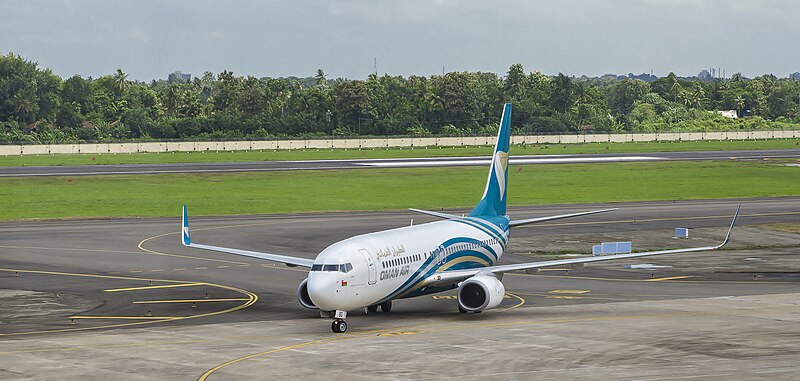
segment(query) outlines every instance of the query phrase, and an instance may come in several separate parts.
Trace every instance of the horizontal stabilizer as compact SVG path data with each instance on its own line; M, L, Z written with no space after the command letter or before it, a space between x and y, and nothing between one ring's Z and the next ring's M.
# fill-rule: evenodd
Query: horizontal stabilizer
M416 212L433 216L444 219L459 219L463 217L455 215L440 212L430 211L412 208L409 208L410 211L412 211Z
M606 209L591 211L568 214L550 216L542 217L520 220L512 220L510 223L510 227L520 226L523 225L555 220L588 215L607 212L617 210L617 208L609 208L611 209Z

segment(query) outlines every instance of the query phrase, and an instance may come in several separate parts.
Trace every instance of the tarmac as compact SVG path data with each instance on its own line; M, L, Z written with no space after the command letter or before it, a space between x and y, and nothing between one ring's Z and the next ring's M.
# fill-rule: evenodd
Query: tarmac
M505 275L507 298L499 307L481 314L458 314L454 292L396 301L390 314L353 311L348 315L349 331L340 335L330 333L329 322L296 302L296 290L306 271L243 257L186 249L179 244L179 216L169 219L126 219L0 223L0 380L257 380L274 379L375 380L464 379L468 380L593 379L636 380L692 379L715 380L794 380L800 369L800 235L762 224L800 223L800 198L755 199L544 206L512 208L508 214L517 219L618 206L615 212L516 228L503 264L588 253L594 243L629 239L637 250L705 245L721 242L736 205L743 204L730 246L715 252L672 255ZM327 245L349 236L433 219L406 211L192 218L193 241L312 258ZM689 240L672 238L674 227L690 227Z
M313 170L341 170L346 169L418 167L487 166L491 157L440 157L436 158L367 159L333 160L278 161L210 163L139 164L109 165L59 166L38 166L0 167L0 178L9 177L80 176L161 174L182 173L223 173ZM511 156L509 161L511 165L599 163L668 161L718 161L741 160L787 159L800 158L800 149L778 149L772 150L703 151L689 152L658 152L627 154L580 154Z

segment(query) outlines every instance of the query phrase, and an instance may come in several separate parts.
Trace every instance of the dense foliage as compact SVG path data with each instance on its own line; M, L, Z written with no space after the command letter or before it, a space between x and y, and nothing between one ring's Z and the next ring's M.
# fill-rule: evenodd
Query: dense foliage
M37 64L14 54L0 55L0 142L26 141L45 142L107 141L165 139L259 139L279 137L381 135L465 135L494 133L503 101L514 103L514 127L517 133L647 132L660 131L703 131L737 129L793 129L800 120L800 82L768 75L747 79L736 73L731 79L706 81L679 78L672 74L649 83L631 78L576 78L563 75L548 76L538 72L526 73L520 64L511 65L505 77L483 72L455 72L428 77L370 76L365 80L327 79L322 69L310 78L261 78L236 76L227 70L215 76L208 72L189 81L175 78L147 83L130 81L122 70L96 79L74 76L64 80L47 69L39 69ZM732 119L720 116L713 110L734 110L742 118Z

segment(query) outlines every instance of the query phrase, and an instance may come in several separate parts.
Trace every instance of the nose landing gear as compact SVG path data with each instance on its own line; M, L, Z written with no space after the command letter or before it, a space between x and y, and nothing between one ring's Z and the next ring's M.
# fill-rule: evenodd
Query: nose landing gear
M335 333L342 333L346 332L347 328L347 323L344 321L347 315L346 311L335 310L337 311L320 311L321 317L326 318L332 318L334 319L331 325L331 330Z
M347 323L343 320L334 320L331 325L331 328L334 333L342 333L346 332L347 328Z

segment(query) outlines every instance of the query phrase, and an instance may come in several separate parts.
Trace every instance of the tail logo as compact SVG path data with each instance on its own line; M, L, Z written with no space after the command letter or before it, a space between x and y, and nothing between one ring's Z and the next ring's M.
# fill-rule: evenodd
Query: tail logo
M508 163L508 152L501 151L497 151L494 159L495 163L494 170L495 174L498 184L500 195L500 199L504 199L505 195L506 177L506 171Z

